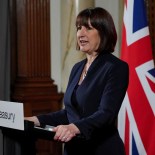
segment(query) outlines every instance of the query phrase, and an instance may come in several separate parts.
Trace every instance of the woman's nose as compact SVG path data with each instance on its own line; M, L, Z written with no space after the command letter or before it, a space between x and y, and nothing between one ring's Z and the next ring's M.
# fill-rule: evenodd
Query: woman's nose
M79 35L85 35L86 33L86 29L83 25L79 31Z

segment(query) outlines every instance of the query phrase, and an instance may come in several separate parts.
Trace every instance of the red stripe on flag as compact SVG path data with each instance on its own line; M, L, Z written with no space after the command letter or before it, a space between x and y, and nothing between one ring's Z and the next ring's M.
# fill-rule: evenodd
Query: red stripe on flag
M129 120L128 115L126 110L125 119L125 137L124 141L125 147L126 155L129 155Z
M148 78L146 77L152 91L155 93L155 83Z

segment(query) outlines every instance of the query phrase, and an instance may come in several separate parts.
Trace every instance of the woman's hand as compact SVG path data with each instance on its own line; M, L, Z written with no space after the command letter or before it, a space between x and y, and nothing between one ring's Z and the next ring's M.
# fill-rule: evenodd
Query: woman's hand
M76 134L79 134L80 132L81 131L77 128L78 127L73 124L68 124L70 125L60 125L54 128L53 131L56 132L54 138L54 140L62 141L63 142L67 142L71 140L72 138L76 136Z
M36 126L40 126L40 123L37 117L35 116L31 116L33 117L24 117L24 120L26 120L34 122L35 127Z

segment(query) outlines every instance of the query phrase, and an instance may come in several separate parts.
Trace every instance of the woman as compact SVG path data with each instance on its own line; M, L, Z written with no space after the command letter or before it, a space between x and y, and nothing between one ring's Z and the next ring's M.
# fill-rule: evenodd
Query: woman
M71 72L64 99L65 108L57 112L25 118L35 122L35 125L48 124L56 127L54 129L55 135L54 139L60 141L65 142L64 151L64 155L80 155L84 154L91 155L125 155L123 143L119 135L116 125L117 116L126 92L128 85L128 81L129 71L127 63L124 62L111 54L114 50L117 40L117 36L112 17L105 9L97 7L95 8L89 8L80 12L76 19L77 35L77 48L86 54L86 59L83 60L75 64Z

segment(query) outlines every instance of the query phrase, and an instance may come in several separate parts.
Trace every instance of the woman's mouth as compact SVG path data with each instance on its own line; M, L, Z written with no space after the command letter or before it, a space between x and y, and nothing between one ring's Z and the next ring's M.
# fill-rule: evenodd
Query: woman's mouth
M88 41L84 40L80 40L80 45L82 46L86 46L84 45L88 44Z

